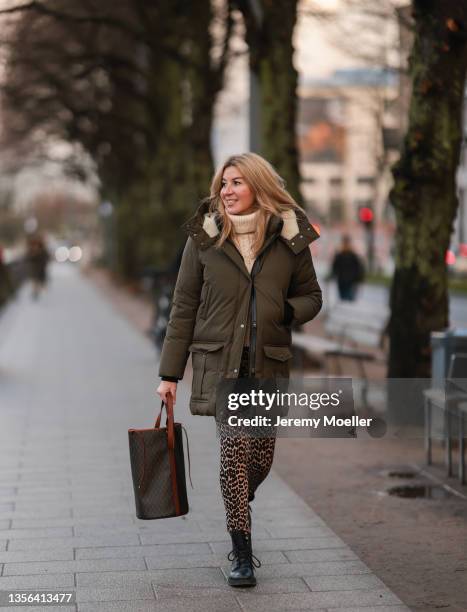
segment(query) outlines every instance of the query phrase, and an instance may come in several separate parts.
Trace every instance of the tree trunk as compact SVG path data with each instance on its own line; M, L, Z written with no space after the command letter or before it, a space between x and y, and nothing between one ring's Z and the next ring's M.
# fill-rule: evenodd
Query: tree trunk
M260 131L261 153L267 160L271 162L286 182L287 189L296 200L301 203L299 160L296 135L297 97L296 91L298 79L298 74L293 64L294 49L292 40L297 16L297 0L257 0L258 10L255 14L251 7L256 3L251 0L245 0L238 3L244 17L246 28L246 38L250 52L250 68L258 78L260 93Z
M404 141L400 159L392 169L395 183L389 197L395 209L397 225L395 241L395 271L390 294L391 316L389 325L390 343L388 376L394 378L421 378L430 376L431 362L430 332L448 327L448 300L445 255L449 245L458 204L455 178L459 162L462 133L462 112L467 61L467 6L457 0L413 0L414 42L410 58L409 67L413 87L409 113L409 126Z

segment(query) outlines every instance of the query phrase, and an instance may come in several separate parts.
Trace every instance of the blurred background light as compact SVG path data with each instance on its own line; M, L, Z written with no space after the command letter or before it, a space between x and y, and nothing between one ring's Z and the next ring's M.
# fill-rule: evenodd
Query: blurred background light
M62 263L67 261L69 257L69 249L65 246L61 246L56 249L55 254L55 258L57 262Z
M77 262L81 260L82 256L82 249L78 246L74 246L70 248L68 257L69 261L73 262Z

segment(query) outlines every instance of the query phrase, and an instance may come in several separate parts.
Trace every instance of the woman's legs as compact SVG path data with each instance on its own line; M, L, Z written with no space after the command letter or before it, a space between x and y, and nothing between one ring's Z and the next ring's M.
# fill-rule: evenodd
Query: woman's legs
M250 438L250 460L248 464L248 473L249 501L253 500L255 492L259 486L265 479L269 473L273 462L276 438L270 437L260 438Z
M275 446L275 437L267 438L244 436L235 437L221 434L220 439L220 484L226 512L227 531L235 530L250 531L248 512L248 502L252 500L257 489L267 476L272 466Z
M234 437L226 435L221 435L220 440L220 485L226 513L227 531L238 530L249 531L248 510L248 493L249 489L248 476L248 467L250 438L246 437Z

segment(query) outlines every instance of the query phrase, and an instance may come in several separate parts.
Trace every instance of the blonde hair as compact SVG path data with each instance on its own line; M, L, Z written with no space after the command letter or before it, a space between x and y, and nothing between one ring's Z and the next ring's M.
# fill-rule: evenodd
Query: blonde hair
M253 208L259 210L258 221L252 247L255 255L261 248L264 242L268 222L271 215L279 216L287 210L298 209L304 212L285 188L285 182L270 163L258 154L252 153L244 153L229 157L215 174L211 183L210 196L204 200L209 202L209 210L220 217L222 221L222 230L215 246L219 248L229 236L233 235L235 231L232 223L225 210L220 194L224 172L226 168L234 166L240 171L244 179L254 194L255 200Z

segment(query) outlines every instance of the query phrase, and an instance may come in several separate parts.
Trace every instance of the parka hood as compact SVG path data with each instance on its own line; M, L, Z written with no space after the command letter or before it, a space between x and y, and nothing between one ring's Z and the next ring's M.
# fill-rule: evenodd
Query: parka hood
M319 237L319 232L309 221L303 212L298 209L290 209L278 216L274 215L270 218L265 235L269 236L276 233L281 240L296 254L300 252L308 245ZM209 202L203 202L198 208L194 216L189 219L182 227L191 237L200 249L204 250L215 244L222 228L221 221L217 214L209 211Z

